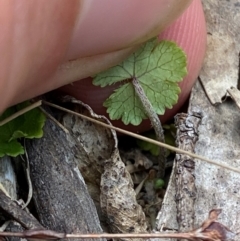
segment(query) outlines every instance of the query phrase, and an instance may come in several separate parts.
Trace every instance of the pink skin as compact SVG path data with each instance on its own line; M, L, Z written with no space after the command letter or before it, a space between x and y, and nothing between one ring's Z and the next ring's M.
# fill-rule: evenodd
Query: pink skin
M166 26L180 15L192 0L130 0L113 1L103 0L96 1L90 0L44 0L38 1L20 0L12 0L6 1L0 0L0 49L1 54L0 63L0 113L9 106L44 93L80 79L93 75L120 62L136 49L139 44L161 32ZM198 18L193 18L189 21L197 21L195 25L197 32L191 35L199 36L200 44L197 51L192 51L197 55L193 58L195 73L190 74L192 82L200 68L205 44L204 20L198 0L194 0L199 5L196 11ZM82 88L83 92L76 93L77 98L83 95L94 95L88 81ZM95 100L92 107L98 109L102 102ZM103 90L97 90L96 95L100 98L103 94ZM182 25L190 25L186 21ZM82 79L79 83L85 83ZM194 38L190 37L192 43ZM189 28L189 32L194 31ZM185 39L183 43L189 41Z
M68 56L71 59L75 59L79 57L90 56L98 54L105 53L127 48L143 42L153 36L157 36L164 28L184 11L191 1L187 0L178 0L177 4L175 0L145 0L141 1L135 0L119 0L115 1L103 0L98 1L92 0L86 0L83 5L82 13L78 20L75 30L76 30L72 39Z
M185 51L187 55L188 61L187 70L188 68L188 74L180 84L181 92L178 103L171 109L166 111L164 115L160 117L161 121L164 123L176 114L187 99L194 83L199 73L205 53L206 41L206 29L204 16L200 0L194 0L193 2L180 18L179 18L159 35L159 40L165 39L177 42ZM103 101L109 96L116 87L117 86L109 86L104 88L96 87L91 84L92 78L87 78L69 85L64 86L61 90L76 97L77 98L90 105L96 113L107 115L106 110L102 105ZM152 127L147 119L141 125L136 127L130 125L126 126L118 121L111 121L116 126L136 132L141 132L147 130Z

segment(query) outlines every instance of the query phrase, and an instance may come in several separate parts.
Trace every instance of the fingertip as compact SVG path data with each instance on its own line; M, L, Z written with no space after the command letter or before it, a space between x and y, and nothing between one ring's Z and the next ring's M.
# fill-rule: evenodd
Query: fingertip
M170 40L176 42L186 53L188 61L187 65L188 75L180 82L181 92L178 103L173 108L166 111L164 115L160 117L161 121L164 123L175 115L183 105L187 99L200 71L204 57L206 46L206 27L204 15L200 0L194 0L184 14L164 31L159 37L160 40ZM108 86L102 89L99 87L93 86L91 78L87 78L73 84L73 86L65 86L62 90L80 99L87 104L89 104L97 114L107 115L106 110L102 105L104 101L114 90L115 86ZM113 121L113 125L136 132L142 132L150 129L151 125L149 121L145 121L139 126L125 125L119 121Z
M201 68L203 60L205 55L206 47L206 24L203 10L201 0L194 0L192 3L180 18L179 18L170 26L163 32L159 36L159 40L170 40L176 42L185 52L187 56L187 66L188 74L179 85L181 88L181 93L179 97L179 101L177 105L172 110L168 110L165 116L171 114L172 111L177 111L186 100L188 97L192 87L193 86Z
M189 5L192 0L141 0L124 0L118 1L100 0L96 1L90 0L83 0L79 10L78 19L76 23L69 47L68 53L66 57L71 60L121 50L144 42L150 38L155 36L178 17Z

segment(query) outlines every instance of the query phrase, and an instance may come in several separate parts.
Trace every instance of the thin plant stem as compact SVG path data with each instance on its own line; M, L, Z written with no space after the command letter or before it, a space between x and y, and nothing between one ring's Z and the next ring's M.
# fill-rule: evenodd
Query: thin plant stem
M28 112L33 109L42 105L42 101L40 100L36 102L18 111L12 115L1 121L0 122L0 126L2 126L6 124L12 120L26 113L27 112Z
M133 86L135 91L141 102L143 106L144 110L148 117L151 123L156 135L156 139L161 142L165 143L164 131L163 130L161 122L151 103L145 93L144 90L139 82L137 78L133 78L132 81ZM162 147L160 147L159 162L159 168L158 173L161 178L164 176L166 163L166 152L164 148Z
M158 141L136 134L108 124L102 122L81 114L65 108L51 103L43 100L42 102L47 105L52 107L66 112L82 118L92 122L93 123L100 125L106 128L112 129L116 131L133 137L142 140L170 150L180 154L185 154L193 158L204 161L217 166L230 170L235 172L240 173L240 169L212 160L197 154L186 151Z
M106 233L92 234L80 234L82 233L70 234L60 233L50 230L27 230L23 232L0 232L0 237L18 237L38 239L41 240L41 239L46 240L62 239L69 238L69 239L74 238L96 239L105 238L109 239L120 238L175 238L179 239L182 238L190 240L193 240L194 236L190 233L139 233L117 234Z
M231 231L226 227L217 221L218 216L221 212L221 209L212 209L209 213L209 217L203 222L199 228L192 230L188 232L180 233L173 232L145 233L120 233L116 234L104 233L90 233L86 234L78 233L72 234L64 233L60 233L52 230L40 229L32 229L21 232L13 233L15 232L0 232L0 237L10 237L8 236L17 237L23 237L29 239L43 239L45 240L73 238L89 239L87 238L96 239L105 238L110 239L114 239L118 238L122 239L131 238L146 238L150 239L155 238L172 238L192 240L192 241L203 240L214 241L225 240L229 233L231 234L231 238L239 234ZM211 227L213 223L215 223L215 227Z
M41 107L39 107L42 112L50 119L58 126L67 134L69 134L69 131L58 121L50 114L45 110Z
M217 161L212 160L197 154L186 151L158 141L133 133L117 127L110 125L94 119L92 118L78 113L65 108L43 100L41 100L28 107L31 107L30 110L42 105L40 104L43 103L54 108L61 110L65 112L82 118L104 127L107 128L112 129L116 131L135 138L151 143L156 145L170 150L180 154L184 154L196 159L201 160L219 167L224 168L228 170L236 172L236 173L240 173L240 169L235 167L230 166L223 163L220 163ZM29 110L25 110L29 108L24 108L18 112L18 116L25 113ZM0 126L10 121L8 117L6 119L0 122ZM14 114L14 118L17 118Z

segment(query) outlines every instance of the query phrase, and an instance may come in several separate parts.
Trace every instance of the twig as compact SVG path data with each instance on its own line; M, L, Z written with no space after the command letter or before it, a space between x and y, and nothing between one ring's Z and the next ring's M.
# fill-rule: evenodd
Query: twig
M25 204L23 204L22 209L25 209L28 205L30 202L32 198L33 192L32 183L30 175L30 168L28 154L26 149L25 140L24 141L24 145L25 153L26 161L21 155L22 160L26 163L26 174L28 186L28 195L27 200Z
M21 237L30 238L49 239L78 238L94 239L107 238L140 238L184 238L189 240L193 240L193 238L188 234L190 233L151 233L142 233L116 234L105 233L99 234L71 234L59 233L49 230L27 230L29 231L21 232L0 232L0 236L7 237Z
M0 228L0 232L2 232L7 228L11 221L9 220L7 221L5 221Z
M98 121L94 119L81 114L75 112L65 108L51 103L43 100L40 100L21 110L0 122L0 126L1 126L7 123L17 117L35 108L40 106L43 103L47 105L66 112L77 116L85 119L102 126L106 128L109 128L121 133L125 134L144 141L151 143L156 145L170 150L176 152L180 154L185 154L190 156L190 157L198 159L209 163L235 172L240 173L240 169L212 160L196 154L186 151L180 149L161 142L133 133L114 126Z
M49 239L82 238L89 238L94 239L107 238L111 239L120 238L124 239L125 238L170 238L185 239L195 241L201 240L212 241L216 241L232 239L234 237L239 234L233 232L223 225L217 221L218 216L221 212L221 209L214 209L209 212L208 219L204 221L200 227L194 230L188 232L180 233L136 233L114 234L105 233L95 234L83 234L79 233L71 234L60 233L50 230L43 229L27 230L23 232L0 232L0 237L23 237L29 239L29 238L40 239Z
M132 81L133 86L135 91L141 102L143 106L144 110L148 117L150 121L155 132L157 141L159 141L163 143L165 143L164 131L163 130L162 125L160 121L159 117L156 112L155 112L151 103L145 93L141 85L137 79L138 78L133 78ZM160 147L159 160L159 177L163 178L165 171L166 159L166 155L165 150L163 147Z
M31 105L24 108L18 111L12 115L1 121L0 122L0 126L4 126L2 125L6 124L12 120L20 116L33 109L42 105L42 100L40 100L32 104Z
M92 118L75 112L60 106L51 103L46 101L42 101L43 103L47 105L74 115L80 117L97 124L103 126L103 127L112 129L119 132L147 142L166 148L177 153L189 155L191 157L201 160L220 167L239 173L240 173L240 169L238 168L232 167L222 163L217 162L199 155L186 151L183 150L155 140L136 134L122 129L105 123L99 121Z
M0 192L0 210L7 214L10 218L15 220L19 223L25 228L30 229L44 229L42 225L38 222L38 220L29 213L28 213L21 208L15 201L11 200L11 198L7 197L3 191L1 189Z
M106 128L109 128L121 133L125 134L144 141L151 143L156 145L170 150L176 152L180 154L185 154L190 156L190 157L198 159L209 163L218 166L235 172L240 173L240 169L226 165L227 164L220 163L196 154L186 151L180 149L158 141L130 132L114 126L98 121L94 119L81 114L75 112L65 108L51 103L43 100L41 100L21 110L9 117L2 121L0 121L0 126L4 125L5 124L11 120L39 106L43 103L47 105L66 112L77 116L85 119L102 126Z

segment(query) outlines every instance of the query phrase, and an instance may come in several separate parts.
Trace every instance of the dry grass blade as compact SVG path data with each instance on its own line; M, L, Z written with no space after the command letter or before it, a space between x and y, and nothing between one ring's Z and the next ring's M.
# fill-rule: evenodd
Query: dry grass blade
M217 221L218 217L221 212L221 209L214 209L209 212L208 218L204 221L200 227L191 231L182 233L124 233L114 234L104 233L84 234L80 233L70 234L60 233L50 230L43 229L39 229L27 230L23 232L0 232L0 237L23 237L29 239L41 239L48 240L68 238L84 238L88 239L89 238L94 239L105 238L109 239L120 238L124 239L125 238L170 238L185 239L195 241L201 240L216 241L225 241L234 238L237 234L228 229L228 228Z
M31 105L24 108L18 111L12 115L5 119L1 121L0 122L0 126L2 126L6 124L12 120L28 112L33 109L42 105L42 101L40 100L32 104Z
M133 133L111 125L101 122L89 117L75 112L60 106L51 103L46 101L42 101L43 103L47 105L58 109L66 112L80 117L88 120L92 122L100 125L104 127L112 129L116 131L133 137L150 143L163 147L180 154L185 154L193 158L195 158L209 163L235 172L240 173L240 169L223 164L196 154L186 151L183 150L158 141Z
M29 231L21 232L0 232L0 237L17 237L39 239L50 240L67 238L71 239L72 238L98 239L103 238L111 239L118 238L147 238L145 239L154 238L174 238L181 239L194 240L194 237L195 238L191 232L187 233L144 233L146 234L141 233L137 234L138 233L118 234L103 233L99 234L69 234L59 233L49 230L27 230ZM213 241L218 240L214 239L210 239Z
M240 169L223 164L204 157L190 152L185 151L180 149L158 141L130 132L107 124L96 120L87 116L80 114L65 108L51 103L46 101L40 100L23 109L10 116L2 121L0 121L0 126L1 126L31 110L42 105L42 103L43 103L47 105L61 110L66 112L80 117L88 120L94 123L98 124L107 128L109 128L121 133L125 134L144 141L154 144L158 146L163 147L180 154L185 154L190 156L190 157L198 159L223 168L239 173L240 173Z

